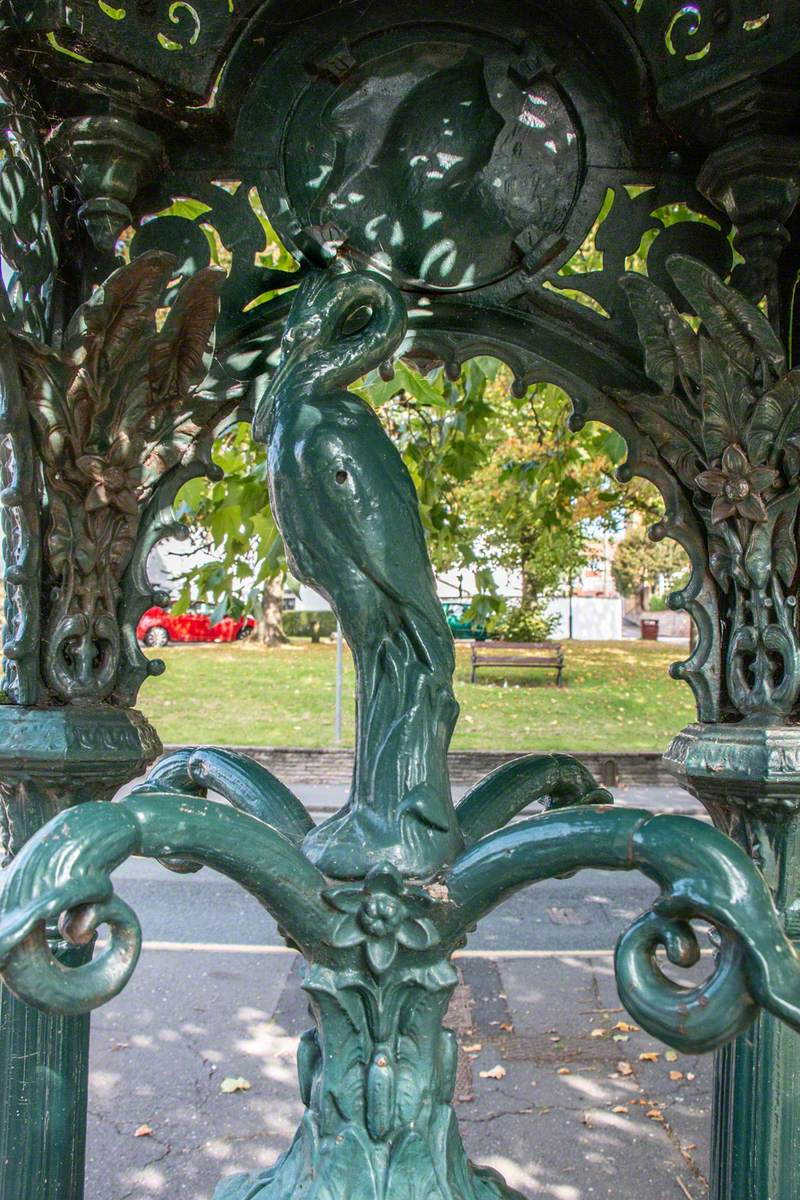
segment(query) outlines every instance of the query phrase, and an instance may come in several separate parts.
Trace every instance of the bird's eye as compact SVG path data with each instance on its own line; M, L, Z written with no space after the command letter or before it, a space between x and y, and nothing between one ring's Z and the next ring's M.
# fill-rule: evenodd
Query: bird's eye
M367 326L371 320L373 315L373 309L368 305L362 304L348 314L345 318L340 330L340 335L346 337L355 335L362 332Z
M338 469L335 474L335 479L337 483L341 485L347 482L348 478L348 472L343 469Z

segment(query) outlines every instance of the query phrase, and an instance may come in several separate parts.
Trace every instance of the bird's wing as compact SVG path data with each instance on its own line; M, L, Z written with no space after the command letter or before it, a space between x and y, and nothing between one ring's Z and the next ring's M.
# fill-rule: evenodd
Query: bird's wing
M373 411L359 400L347 407L347 422L326 420L311 433L304 452L304 473L308 487L316 491L318 508L339 555L353 563L402 613L421 638L430 657L443 665L453 659L452 638L438 598L420 518L416 493L410 475ZM340 482L343 470L348 477Z

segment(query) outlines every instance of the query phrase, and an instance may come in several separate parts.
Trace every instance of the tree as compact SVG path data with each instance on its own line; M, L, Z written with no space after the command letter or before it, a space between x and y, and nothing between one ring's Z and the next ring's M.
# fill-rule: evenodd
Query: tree
M628 529L616 549L612 570L618 590L624 595L638 595L641 607L645 608L648 592L661 586L672 587L688 570L688 560L685 552L679 544L671 539L654 542L641 524L635 524Z
M625 453L620 436L594 423L577 433L568 429L569 400L557 387L536 384L521 398L512 395L510 371L496 360L479 356L465 364L457 381L440 368L424 376L402 361L388 382L372 373L355 390L377 409L414 479L434 569L473 569L478 584L473 611L483 620L504 609L493 579L498 566L521 572L523 621L529 625L553 591L576 578L589 557L591 538L604 528L618 528L633 510L654 519L661 513L655 489L644 483L621 489L612 472ZM188 569L177 609L185 608L193 595L214 598L217 619L230 610L248 609L258 617L261 638L268 646L284 641L280 618L286 567L281 540L269 511L264 449L254 444L245 425L224 436L214 456L224 472L223 482L193 481L181 491L181 513L194 529L195 544L213 547L214 561Z
M198 478L185 485L180 494L178 512L190 528L193 548L213 550L213 559L189 567L184 574L182 588L173 612L186 611L193 599L211 599L216 603L212 624L229 612L239 615L243 610L253 613L258 623L257 636L262 645L269 647L287 643L282 624L283 597L287 571L282 540L272 517L268 498L265 448L253 442L248 425L239 425L224 436L215 448L215 461L225 475L219 482Z
M573 583L590 557L592 540L603 530L618 529L633 510L655 518L660 511L656 492L647 486L623 490L614 478L614 467L624 458L625 444L617 434L594 422L577 433L567 427L571 405L562 391L550 385L537 385L519 400L507 391L497 400L495 418L484 461L460 492L459 505L468 533L479 547L479 555L490 568L500 566L520 573L522 584L520 608L530 614L541 612L546 599L562 587Z
M190 528L193 547L213 551L214 559L187 567L175 611L184 611L195 598L211 598L217 605L212 619L220 619L226 612L251 611L259 621L259 639L267 646L285 643L281 617L283 590L288 577L283 545L269 508L264 447L255 444L246 425L225 434L215 449L215 460L225 474L220 483L197 478L182 488L178 512ZM394 378L387 383L375 372L354 389L377 407L415 482L433 563L439 570L472 562L473 554L463 529L455 499L455 490L482 462L484 436L495 411L485 395L501 369L498 361L482 358L467 363L457 384L440 369L427 378L400 361ZM491 590L491 578L487 573L484 583Z

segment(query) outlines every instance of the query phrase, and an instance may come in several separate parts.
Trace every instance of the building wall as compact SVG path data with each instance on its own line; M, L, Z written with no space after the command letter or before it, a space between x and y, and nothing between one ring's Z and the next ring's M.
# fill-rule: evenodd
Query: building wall
M548 603L547 612L558 616L558 622L551 635L554 638L564 639L569 637L569 624L570 604L572 607L572 636L577 640L617 640L623 637L622 621L623 611L623 603L621 597L572 596L574 597L556 597Z

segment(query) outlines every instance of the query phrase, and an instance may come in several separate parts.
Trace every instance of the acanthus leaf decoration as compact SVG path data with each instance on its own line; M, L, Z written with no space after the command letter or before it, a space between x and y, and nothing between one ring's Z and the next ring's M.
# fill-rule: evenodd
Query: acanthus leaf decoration
M203 269L184 285L160 333L156 318L175 267L173 256L153 250L114 272L70 320L60 352L22 334L14 339L43 469L48 516L45 537L45 575L52 589L44 652L44 677L55 696L64 701L108 698L116 686L121 648L118 614L122 579L135 548L143 512L164 476L185 458L203 430L194 415L198 391L208 368L222 272Z
M800 644L797 627L797 513L799 504L800 372L786 369L786 353L764 314L702 264L680 255L668 260L668 270L701 324L697 333L657 285L635 274L623 278L645 353L645 370L663 394L616 394L616 400L652 440L683 486L705 541L707 564L718 590L720 618L713 633L721 647L726 669L717 705L719 714L768 721L788 717L800 696Z

